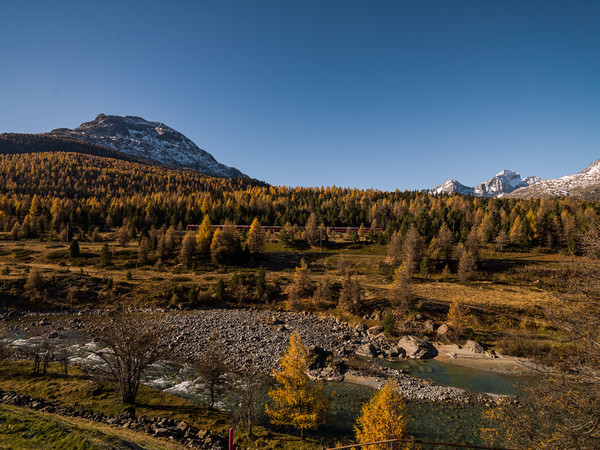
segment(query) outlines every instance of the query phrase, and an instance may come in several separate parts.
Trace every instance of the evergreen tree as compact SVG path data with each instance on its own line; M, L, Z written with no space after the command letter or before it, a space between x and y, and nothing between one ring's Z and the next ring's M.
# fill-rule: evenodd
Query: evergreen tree
M101 249L100 256L100 262L101 266L108 266L112 264L112 253L108 244L109 243L104 243Z
M80 255L80 247L77 239L73 239L75 240L72 240L69 246L69 254L71 258L78 258Z
M222 301L225 297L225 286L224 282L222 278L221 279L220 277L215 286L215 296L217 300Z

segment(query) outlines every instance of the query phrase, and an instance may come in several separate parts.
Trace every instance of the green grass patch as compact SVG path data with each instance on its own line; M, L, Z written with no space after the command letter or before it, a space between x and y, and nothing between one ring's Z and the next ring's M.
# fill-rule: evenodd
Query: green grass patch
M94 395L91 380L77 368L70 368L70 373L68 377L59 376L60 368L56 365L51 365L47 376L32 376L32 363L25 361L4 361L0 366L0 389L23 393L32 396L60 402L60 404L103 413L109 415L116 415L122 412L124 408L128 406L121 401L113 386L109 384L102 390ZM136 400L136 414L154 417L168 417L178 420L184 420L190 424L202 429L209 429L216 431L227 428L230 419L226 414L198 406L186 400L164 392L142 385Z
M133 449L173 449L182 447L150 437L140 433L112 428L105 425L79 419L64 418L49 414L40 413L17 407L5 405L0 405L0 449L74 449Z

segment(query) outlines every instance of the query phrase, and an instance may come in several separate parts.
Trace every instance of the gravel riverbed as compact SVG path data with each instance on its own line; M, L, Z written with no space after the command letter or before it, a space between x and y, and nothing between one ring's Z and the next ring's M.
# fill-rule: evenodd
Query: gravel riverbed
M155 317L164 321L167 328L161 339L179 359L190 364L198 360L205 345L212 339L217 339L222 348L223 361L235 368L251 367L268 374L278 367L278 361L287 349L291 333L297 332L306 346L314 351L329 355L328 363L314 369L311 373L312 378L333 381L346 381L380 388L388 377L397 378L402 394L408 399L418 399L436 401L468 402L474 400L488 401L491 397L480 394L473 394L458 388L433 385L428 381L408 376L400 371L387 368L377 364L367 364L368 370L364 371L345 367L344 362L366 348L374 355L383 356L393 350L395 344L389 342L380 334L374 334L363 326L352 327L334 318L304 313L272 311L253 309L208 309L204 310L176 311L148 310L143 312L151 321ZM103 316L111 313L99 311L78 312L76 319L66 314L47 314L41 320L42 325L67 330L75 325L80 331L93 329L104 321ZM20 322L27 325L29 319L22 316ZM19 330L27 326L10 327Z

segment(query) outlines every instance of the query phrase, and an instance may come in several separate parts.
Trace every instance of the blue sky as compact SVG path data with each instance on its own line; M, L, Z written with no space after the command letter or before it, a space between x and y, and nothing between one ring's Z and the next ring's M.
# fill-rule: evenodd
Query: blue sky
M579 171L600 157L600 2L594 1L295 1L61 1L20 1L3 2L0 17L0 132L42 132L61 127L72 128L100 114L136 115L166 124L185 134L218 160L272 184L298 186L332 185L395 190L430 188L451 177L471 186L506 168L548 179Z

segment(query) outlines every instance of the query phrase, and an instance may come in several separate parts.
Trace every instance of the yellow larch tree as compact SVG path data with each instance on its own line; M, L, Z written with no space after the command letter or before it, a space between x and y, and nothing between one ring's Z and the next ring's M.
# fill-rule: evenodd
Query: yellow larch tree
M290 343L287 351L279 361L280 369L272 373L278 385L268 393L274 402L266 405L266 412L275 424L294 427L300 430L301 438L304 439L304 433L306 429L314 429L324 422L324 418L332 398L324 394L322 385L312 382L307 375L308 368L311 362L312 358L297 333L293 333L290 338Z
M196 235L196 245L197 249L200 254L205 255L209 254L214 232L209 216L205 215Z
M360 443L374 442L395 439L407 439L409 435L406 430L408 419L405 403L399 391L399 387L396 380L389 379L384 386L368 403L364 405L358 418L355 427L356 439ZM369 449L378 450L388 449L390 444L381 444L379 445L369 446ZM409 443L404 446L397 445L393 448L409 448Z
M261 253L264 249L265 241L265 232L261 224L257 218L255 218L252 223L248 233L248 237L247 242L249 248L252 254L257 254Z

